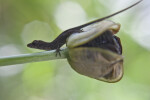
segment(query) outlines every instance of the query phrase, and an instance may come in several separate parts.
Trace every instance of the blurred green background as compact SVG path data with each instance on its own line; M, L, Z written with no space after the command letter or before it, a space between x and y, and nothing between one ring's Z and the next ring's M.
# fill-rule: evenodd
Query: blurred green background
M0 69L0 100L112 100L150 100L150 28L149 30L150 22L150 13L148 13L150 7L148 5L150 1L145 1L133 8L110 19L121 24L121 29L118 35L122 40L124 60L124 75L121 81L114 83L107 83L103 82L80 75L71 68L66 60L58 60L35 63L31 63L27 64L17 65L2 67ZM22 54L26 53L39 52L40 50L31 49L26 47L26 44L35 40L39 40L52 41L56 37L63 31L67 29L75 26L80 25L97 18L103 17L128 6L137 1L137 0L93 0L0 0L0 57L7 56Z

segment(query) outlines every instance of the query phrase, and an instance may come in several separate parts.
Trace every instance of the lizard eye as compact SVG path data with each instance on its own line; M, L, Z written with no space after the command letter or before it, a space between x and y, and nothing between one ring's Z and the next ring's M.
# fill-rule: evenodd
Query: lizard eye
M81 28L80 30L83 32L84 30Z

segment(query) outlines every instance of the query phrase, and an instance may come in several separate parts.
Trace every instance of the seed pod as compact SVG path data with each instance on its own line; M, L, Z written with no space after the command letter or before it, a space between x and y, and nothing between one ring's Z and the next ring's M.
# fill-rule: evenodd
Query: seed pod
M122 53L121 44L120 42L114 41L117 39L113 37L115 33L119 31L120 27L120 24L114 23L115 22L105 20L99 23L92 25L90 25L82 29L83 32L81 33L75 33L68 37L67 41L67 45L69 49L68 56L68 61L72 68L77 72L83 75L93 78L103 81L110 82L115 82L121 79L121 78L123 74L123 58L120 54ZM117 50L117 49L120 51L113 52L112 47Z

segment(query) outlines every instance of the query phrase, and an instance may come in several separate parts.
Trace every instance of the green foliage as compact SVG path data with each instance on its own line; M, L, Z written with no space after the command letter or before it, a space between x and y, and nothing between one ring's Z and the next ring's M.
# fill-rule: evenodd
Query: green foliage
M24 70L22 78L23 78L23 82L25 87L29 93L29 94L32 93L30 94L40 93L44 92L44 91L47 86L48 84L49 86L49 82L51 82L53 77L54 71L55 73L54 68L55 64L48 62L42 62L40 63L34 63L28 64L26 68Z

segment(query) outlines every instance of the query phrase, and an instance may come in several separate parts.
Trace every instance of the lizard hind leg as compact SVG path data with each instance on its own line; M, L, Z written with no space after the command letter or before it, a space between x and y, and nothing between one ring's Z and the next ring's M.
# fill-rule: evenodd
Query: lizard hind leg
M61 52L60 54L61 49L59 48L57 48L56 51L56 55L55 56L57 57L58 53L61 58Z

